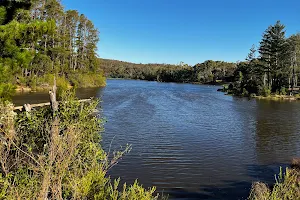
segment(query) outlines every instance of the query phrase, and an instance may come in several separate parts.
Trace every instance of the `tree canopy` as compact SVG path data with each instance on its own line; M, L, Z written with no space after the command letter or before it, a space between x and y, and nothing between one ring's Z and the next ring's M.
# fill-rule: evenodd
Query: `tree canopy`
M233 78L233 74L236 67L236 63L231 63L220 61L216 61L208 60L203 63L199 63L194 66L183 65L181 64L177 65L163 64L138 64L120 61L114 60L105 59L101 59L100 64L104 70L106 77L116 78L137 79L153 81L168 82L191 82L210 83L215 84L217 80L222 81L229 81Z
M80 74L91 74L97 72L100 85L105 85L105 80L102 75L102 71L99 67L99 61L96 54L99 37L99 31L87 17L75 10L65 11L59 0L25 0L15 1L5 0L0 3L0 43L0 70L5 75L3 79L0 83L11 83L15 85L19 85L32 87L43 84L49 84L45 77L46 75L53 74L66 79L70 84L75 85L77 80L81 80Z
M299 74L299 70L300 40L300 35L296 34L289 37L286 36L285 26L278 21L273 25L269 26L264 32L258 47L253 46L250 50L249 54L245 61L238 63L237 68L235 72L234 93L238 95L245 95L256 94L265 96L271 94L269 93L285 94L297 86L297 82Z

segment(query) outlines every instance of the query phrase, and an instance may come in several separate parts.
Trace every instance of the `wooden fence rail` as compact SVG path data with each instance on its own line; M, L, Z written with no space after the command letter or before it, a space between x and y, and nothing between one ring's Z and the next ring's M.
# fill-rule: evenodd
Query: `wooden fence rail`
M22 106L18 106L14 107L14 110L16 110L23 111L21 110L29 111L33 108L46 106L50 106L52 104L49 102L45 102L47 103L31 104L25 104ZM91 97L90 99L83 99L77 100L80 102L87 102L91 101Z

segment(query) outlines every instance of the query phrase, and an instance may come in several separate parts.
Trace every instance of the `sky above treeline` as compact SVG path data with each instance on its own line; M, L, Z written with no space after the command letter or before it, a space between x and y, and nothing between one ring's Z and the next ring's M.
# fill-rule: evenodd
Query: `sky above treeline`
M275 24L278 19L286 26L286 36L300 32L300 0L83 0L61 0L66 9L74 9L84 14L93 22L100 32L100 41L98 45L98 53L101 58L106 58L126 61L138 63L164 63L177 64L181 61L188 64L192 65L208 60L220 60L232 62L240 61L244 60L253 44L258 46L263 33L269 25Z

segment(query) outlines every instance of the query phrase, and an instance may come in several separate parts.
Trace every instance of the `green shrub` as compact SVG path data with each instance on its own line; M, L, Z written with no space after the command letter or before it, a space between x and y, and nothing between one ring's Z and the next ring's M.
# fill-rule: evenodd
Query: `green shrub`
M280 92L281 95L286 95L287 93L287 89L285 87L281 87Z
M276 182L271 191L268 186L266 184L258 182L259 183L254 183L251 190L250 195L248 199L251 200L293 200L300 199L299 171L292 169L286 169L285 173L283 173L281 168L280 167L280 172L278 176L275 176Z
M56 80L57 89L57 93L58 99L60 99L62 95L63 92L68 90L71 86L67 79L64 77L57 77Z
M13 112L13 104L4 103L0 103L0 124L4 126L0 130L1 139L0 142L0 163L2 167L0 174L0 199L89 199L100 200L104 199L111 200L154 200L159 197L154 194L155 188L144 189L137 181L132 185L123 184L123 190L119 186L120 179L112 180L107 175L107 171L116 163L124 153L128 152L128 148L111 155L107 154L101 147L101 133L103 130L103 120L97 116L92 115L98 104L97 100L82 104L75 99L73 94L68 92L64 92L58 109L54 114L50 107L43 107L37 110L32 110L30 113L22 112L17 115ZM66 83L58 78L58 82Z
M298 94L300 93L296 94L293 96L297 99L300 99L300 94Z
M70 81L71 85L75 86L76 87L98 87L105 86L106 82L106 80L102 73L72 73L74 74L69 74L68 77Z
M222 91L225 92L229 91L228 90L228 85L223 85Z
M16 86L9 83L8 84L4 83L0 83L0 99L5 100L10 100L13 95L14 93L15 95Z
M39 86L43 85L44 84L49 85L47 86L51 86L55 83L53 82L54 80L55 75L53 74L45 74L44 76L40 77L39 82Z
M33 78L32 76L29 80L27 85L34 91L37 89L38 79L35 75Z
M260 89L260 95L265 96L263 97L267 97L271 95L271 89L267 87L263 87L261 88Z
M23 86L27 86L27 81L29 80L25 77L19 76L18 79L18 84Z
M4 6L0 6L0 25L4 24L6 18L7 12L5 7Z

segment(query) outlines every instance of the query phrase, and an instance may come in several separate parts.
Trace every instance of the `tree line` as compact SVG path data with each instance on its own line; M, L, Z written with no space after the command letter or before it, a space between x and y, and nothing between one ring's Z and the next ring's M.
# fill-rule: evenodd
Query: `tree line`
M239 95L248 96L252 94L255 95L262 95L267 96L273 93L285 95L285 94L290 93L297 89L299 75L300 53L300 34L294 34L289 37L286 37L285 27L279 20L275 24L268 27L263 34L262 38L257 48L253 45L245 61L238 63L237 68L234 73L235 80L229 88L230 92Z
M300 33L286 37L285 27L279 20L273 25L269 26L265 31L257 48L254 44L245 60L234 63L208 60L202 63L199 63L193 66L184 65L156 64L138 64L114 60L105 59L101 59L100 64L104 71L107 77L115 78L136 79L166 82L193 82L211 84L215 84L219 82L224 83L224 82L231 83L227 89L229 93L245 96L256 95L262 95L267 96L273 93L284 95L288 93L293 93L299 90L298 85L300 58Z
M227 82L233 80L234 72L236 68L236 64L227 62L220 61L216 61L208 60L202 63L199 63L192 67L185 64L176 65L166 64L138 64L127 62L120 61L116 60L102 59L100 61L101 68L104 70L106 76L111 78L115 78L136 79L153 81L168 82L189 82L208 83L215 84L218 82Z
M99 67L99 62L96 52L99 39L99 32L92 22L85 15L81 14L76 10L65 10L59 0L20 0L18 1L4 0L0 2L0 71L2 75L0 79L0 84L4 87L9 87L3 83L9 83L26 87L33 87L45 85L50 85L54 75L60 78L60 82L65 83L61 85L69 84L74 85L85 84L90 78L94 85L105 85L105 80Z

